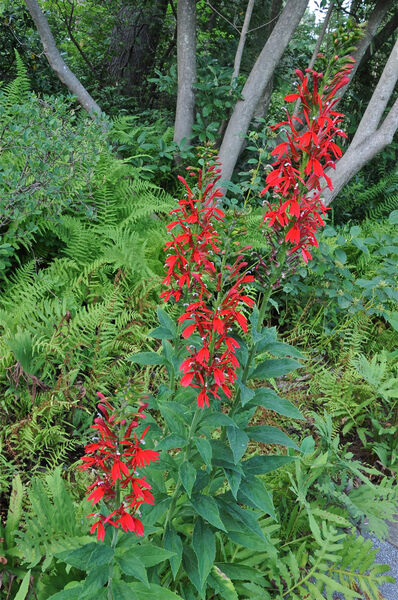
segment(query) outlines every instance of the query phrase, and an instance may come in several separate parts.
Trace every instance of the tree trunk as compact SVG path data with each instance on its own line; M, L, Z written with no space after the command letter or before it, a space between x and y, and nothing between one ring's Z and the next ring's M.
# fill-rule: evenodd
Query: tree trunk
M395 102L380 127L379 124L393 91L398 78L398 40L397 40L370 101L349 147L341 159L337 163L335 171L331 170L327 172L332 181L333 190L325 189L323 193L323 200L325 205L329 205L339 192L362 167L392 142L394 135L398 128L398 98Z
M284 9L250 73L242 92L243 100L238 100L230 119L221 146L219 155L222 166L222 180L230 180L242 146L243 137L247 132L256 107L266 88L280 59L300 21L308 4L308 0L289 0Z
M367 70L368 66L367 64L372 55L374 54L385 44L398 28L398 7L397 7L391 18L383 27L377 34L373 39L371 45L369 45L364 56L363 57L361 63L357 69L358 77Z
M271 100L273 90L274 76L272 75L263 92L256 106L253 116L253 127L258 128L261 122L258 120L264 118L268 110ZM266 27L266 35L265 39L268 39L274 28L278 16L282 10L282 0L272 0L271 8L269 16L269 21Z
M240 70L240 66L249 26L251 17L253 11L254 5L255 0L249 0L246 9L244 21L241 32L237 49L235 56L234 63L232 78L232 83L238 78Z
M50 65L58 77L67 87L72 94L75 95L78 101L89 113L94 118L100 115L102 111L98 105L73 73L65 63L58 50L53 36L49 27L48 22L39 5L37 0L24 0L39 33L43 46L43 50Z
M177 11L177 57L178 87L174 134L174 141L180 144L183 139L189 140L192 135L192 127L194 120L195 94L194 85L196 82L196 0L178 0Z
M342 98L347 90L371 43L376 34L381 23L388 12L393 5L394 0L378 0L374 9L369 18L364 37L359 41L356 49L353 54L353 57L356 61L349 77L350 79L349 83L337 93L336 98Z
M136 94L150 72L153 66L168 2L168 0L154 0L146 3L125 4L119 10L116 17L116 22L112 32L109 48L110 61L108 67L108 71L112 83L121 86L121 91L126 95Z

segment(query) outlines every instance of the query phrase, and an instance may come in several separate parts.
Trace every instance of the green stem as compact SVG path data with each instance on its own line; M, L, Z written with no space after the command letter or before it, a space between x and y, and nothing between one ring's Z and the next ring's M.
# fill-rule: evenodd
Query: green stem
M107 595L109 600L113 600L112 583L114 567L114 556L113 554L109 567L108 583L107 587L108 587ZM120 483L118 479L116 484L115 507L119 508L120 504ZM115 527L113 531L113 535L112 540L111 547L114 551L117 544L119 529Z
M179 493L182 485L179 475L178 477L175 489L172 497L170 506L166 515L164 526L163 541L164 541L166 530L168 525L173 517L174 512L178 499ZM188 435L188 443L184 452L184 461L188 459L190 452L192 439L197 427L199 419L203 409L197 407L192 420Z
M277 258L279 265L275 269L269 283L268 290L264 293L259 311L258 321L256 327L256 331L260 332L262 328L268 303L272 293L273 286L280 276L283 268L286 254L283 245L278 253ZM250 369L255 355L256 345L253 341L251 345L246 363L241 380L244 385L246 384ZM241 395L240 389L238 388L234 402L229 415L232 417L239 403ZM225 439L226 433L225 428L222 433L222 439Z

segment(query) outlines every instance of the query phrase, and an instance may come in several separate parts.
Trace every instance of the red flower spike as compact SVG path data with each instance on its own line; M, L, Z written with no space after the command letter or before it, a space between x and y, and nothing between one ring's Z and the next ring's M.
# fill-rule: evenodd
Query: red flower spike
M307 246L317 245L315 234L317 229L325 224L321 216L325 214L327 209L319 199L323 188L320 180L324 179L329 189L333 189L331 180L325 172L325 168L335 168L335 163L342 155L342 151L334 141L334 136L347 137L340 127L340 123L344 115L332 110L337 101L334 97L337 91L349 81L349 74L353 67L352 59L347 57L347 63L329 82L323 83L323 74L306 68L306 76L297 68L296 73L301 82L296 93L285 96L285 102L293 102L299 99L307 128L303 133L298 132L292 122L296 119L301 123L303 122L287 112L287 120L270 127L274 130L287 126L291 131L286 133L288 139L280 144L270 153L278 158L273 164L274 169L268 173L265 181L266 185L260 195L264 195L271 188L276 202L268 202L263 221L278 234L278 239L283 228L285 241L294 245L289 251L290 255L299 250L305 263L312 258ZM305 161L304 173L301 172L303 156ZM312 90L309 89L309 82L312 77Z
M139 439L134 434L134 440L130 439L131 431L138 426L138 420L145 418L143 411L148 404L142 402L137 412L123 434L126 419L118 420L113 408L101 393L99 396L106 405L106 409L102 404L97 406L104 415L106 422L98 416L92 428L97 430L99 435L98 442L86 445L85 450L86 456L82 457L82 463L79 467L80 470L91 469L98 473L97 480L89 486L87 500L96 505L100 500L106 503L116 497L115 484L119 485L121 490L126 490L130 488L130 493L125 495L123 503L107 517L98 513L87 515L99 517L89 531L93 534L97 530L97 539L102 541L105 536L105 526L109 524L117 528L120 526L124 531L134 531L137 535L142 536L144 531L140 520L134 515L142 503L154 504L154 498L150 491L150 485L146 482L144 477L137 477L137 469L147 465L159 459L159 453L149 449L144 451L141 447L149 427L144 430Z

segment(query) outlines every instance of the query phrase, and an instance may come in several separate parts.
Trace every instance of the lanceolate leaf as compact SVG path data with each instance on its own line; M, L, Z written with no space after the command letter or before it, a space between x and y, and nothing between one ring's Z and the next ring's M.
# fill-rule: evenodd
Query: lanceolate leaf
M194 442L195 442L196 447L204 462L207 467L211 467L212 453L212 448L210 442L205 438L195 438Z
M174 579L180 567L182 558L182 551L183 545L180 537L173 527L169 524L165 532L164 543L165 548L175 555L169 557L169 561L173 575Z
M172 318L168 315L164 309L158 306L157 311L158 317L161 325L171 331L173 335L175 335L177 330L176 324L175 323Z
M256 441L261 442L267 444L276 444L281 445L299 450L297 444L292 440L283 432L279 428L271 426L263 425L259 426L254 426L246 428L245 432L246 431L250 439Z
M239 386L241 398L241 402L242 406L244 406L253 399L254 395L255 395L255 391L251 389L240 381L239 382Z
M225 475L230 486L231 492L233 495L236 500L237 498L237 494L241 483L242 477L241 473L237 471L225 468L224 469Z
M223 572L217 567L213 567L212 572L209 578L209 585L216 591L220 598L224 600L239 600L238 595L232 582L227 575Z
M267 359L258 365L251 374L249 378L262 379L267 379L272 378L281 377L298 368L302 368L302 364L293 359L285 358L279 359Z
M227 427L227 434L228 438L234 458L235 463L238 463L246 451L249 440L248 435L243 430L233 427Z
M141 561L136 555L135 551L137 547L135 547L133 552L126 552L118 559L118 563L123 573L127 575L132 576L139 580L148 585L148 579L145 567Z
M135 582L126 584L130 591L130 595L127 600L182 600L181 596L166 588L156 584L152 583L147 586L141 583Z
M80 569L88 570L89 566L91 568L109 563L114 553L114 550L108 546L98 544L93 542L73 550L68 550L56 553L55 556L64 562Z
M272 410L277 413L285 416L297 419L304 419L304 418L300 411L288 400L280 398L274 390L267 388L259 388L256 392L254 397L250 403L250 405L259 405L264 407L264 408Z
M225 527L221 520L217 503L213 498L200 494L198 494L192 498L192 505L195 511L204 519L217 528L226 531Z
M141 352L136 354L128 356L126 360L142 365L164 365L164 358L160 355L154 352Z
M203 587L211 569L214 563L216 550L214 533L210 527L199 517L195 525L193 533L192 542L193 548L197 558L199 575L201 587Z
M272 455L258 455L250 458L242 463L245 474L250 474L254 475L259 474L264 474L275 470L282 466L291 462L296 458L288 456Z
M242 482L238 494L238 499L241 503L261 510L270 515L275 519L275 511L273 503L272 496L268 491L263 481L257 477L253 476L249 476L244 480Z
M180 466L179 471L181 482L188 495L189 499L191 497L192 489L195 482L196 476L196 470L189 461L185 460Z

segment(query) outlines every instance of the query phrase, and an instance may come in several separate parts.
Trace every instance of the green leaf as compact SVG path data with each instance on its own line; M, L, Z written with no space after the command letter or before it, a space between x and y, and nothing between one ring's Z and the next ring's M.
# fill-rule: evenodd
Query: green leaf
M192 498L192 505L194 509L201 517L207 521L212 525L217 528L221 530L226 531L225 527L220 517L219 510L218 506L214 498L200 494L198 494Z
M182 556L182 551L183 545L180 537L173 527L169 524L165 531L164 544L165 548L175 555L168 558L170 564L174 579L176 576L181 564Z
M158 406L160 411L170 431L178 435L184 439L186 435L186 423L183 412L184 408L180 405L167 401Z
M302 368L302 365L297 361L293 359L285 358L280 359L267 359L258 365L251 374L249 378L263 379L279 377L283 376L292 371L298 368Z
M279 357L290 356L297 358L303 358L303 354L296 348L288 344L281 342L276 341L265 345L264 350L270 353L275 356Z
M112 588L113 600L138 600L137 596L131 589L131 584L128 584L122 581L112 581ZM149 588L145 587L146 591Z
M259 388L256 392L254 397L251 402L252 405L259 405L264 407L264 408L272 410L277 413L285 416L297 419L305 419L301 413L289 400L280 398L274 390L267 388Z
M258 455L250 458L242 463L242 466L246 475L250 474L252 475L263 474L271 472L291 462L296 458L288 456L272 455Z
M157 313L159 320L160 324L165 328L172 332L173 336L175 336L177 332L177 328L175 323L173 320L167 313L163 308L159 307L157 309Z
M253 476L249 476L243 480L239 489L238 496L239 502L259 509L276 519L272 496L267 489L263 481L257 477Z
M242 474L236 471L226 468L224 468L225 475L229 484L232 493L235 499L237 499L237 495L241 482L242 478Z
M211 528L199 517L194 528L192 540L192 545L198 561L198 569L201 588L203 588L207 578L214 563L216 551L215 538L214 534Z
M157 327L149 332L148 335L153 338L158 339L164 340L167 339L171 339L174 337L172 332L168 329L164 327Z
M347 260L347 256L344 250L343 250L339 248L335 250L335 255L337 259L341 264L345 264L345 263Z
M94 597L98 597L98 593L108 580L109 572L109 567L103 565L90 570L84 582L83 587L83 591L79 597L79 599L84 600L90 600Z
M248 445L249 439L246 433L242 430L235 427L227 427L227 434L228 438L234 458L235 464L239 462L242 457L245 453Z
M162 562L169 559L173 554L173 552L169 550L155 545L151 543L147 543L145 544L140 544L134 547L134 553L139 559L147 569Z
M31 573L31 572L30 568L26 573L22 581L14 600L25 600L26 597L28 593L29 586Z
M239 382L239 386L241 398L241 403L243 407L252 400L255 394L255 391L254 391L240 381Z
M135 598L139 598L139 600L183 600L180 596L173 592L159 585L152 583L147 587L144 584L135 582L127 584L130 590L133 594L133 596L130 595L129 600L135 600Z
M229 577L216 566L214 566L211 573L209 577L208 583L216 592L222 600L239 600L239 598L235 588L232 582Z
M263 579L263 574L254 568L243 564L231 563L227 563L217 562L215 565L225 574L232 580L253 581L257 579Z
M389 216L389 223L393 225L394 225L398 224L398 210L395 210L391 212Z
M220 426L229 426L236 427L235 422L231 418L226 415L222 413L206 413L201 421L201 425L207 426L211 426L212 428Z
M104 565L109 563L113 556L114 550L108 546L99 544L92 542L79 548L55 553L55 557L58 558L64 562L82 570L87 570L94 567Z
M192 489L196 479L196 470L189 461L185 460L179 467L179 474L181 482L183 486L186 491L189 498L190 498L192 493Z
M18 474L13 477L9 506L5 528L5 538L6 544L9 549L13 546L14 535L18 528L18 525L22 515L22 510L23 488L20 475Z
M138 557L136 551L139 546L135 547L133 552L126 552L117 560L121 570L127 575L132 576L148 585L148 579L146 569L144 565Z
M251 440L252 440L267 444L276 444L281 445L299 450L299 448L296 443L292 440L283 432L279 428L271 426L263 425L258 426L254 426L246 428L246 432Z
M394 312L389 313L386 318L395 331L398 331L398 311L394 311Z
M191 582L194 586L198 592L201 598L203 598L203 589L201 585L199 574L198 565L196 555L193 550L190 546L185 545L183 549L183 556L182 560L183 568L188 576Z
M211 467L212 453L212 448L210 442L205 438L195 438L194 440L196 447L204 462L207 467Z
M164 365L164 358L160 355L154 352L141 352L136 354L128 356L126 359L131 362L136 363L140 365Z
M168 450L178 448L182 448L186 446L188 442L183 438L175 433L171 433L171 434L160 440L156 447L156 451L163 450Z
M78 584L73 587L69 588L65 588L65 589L50 596L47 600L81 600L82 596L84 592L84 585L80 584L77 582L72 582ZM130 596L125 598L128 600L136 600ZM114 596L114 600L119 600L119 597ZM25 596L23 596L23 600L25 600Z

